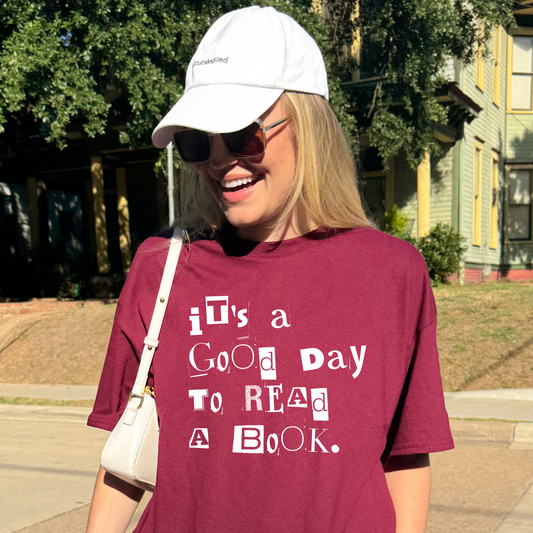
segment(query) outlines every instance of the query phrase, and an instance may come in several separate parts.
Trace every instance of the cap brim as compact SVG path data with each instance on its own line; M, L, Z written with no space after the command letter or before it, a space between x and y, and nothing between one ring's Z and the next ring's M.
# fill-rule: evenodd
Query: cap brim
M170 142L175 131L180 127L186 127L216 133L224 133L237 131L249 125L271 107L284 91L282 89L266 88L250 86L222 84L196 87L189 89L163 119L155 129L152 135L153 144L159 148L163 148Z

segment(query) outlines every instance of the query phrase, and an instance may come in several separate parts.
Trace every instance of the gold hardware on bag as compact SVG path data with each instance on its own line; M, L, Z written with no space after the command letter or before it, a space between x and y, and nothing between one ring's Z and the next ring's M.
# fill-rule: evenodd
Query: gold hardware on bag
M143 394L140 398L142 399L136 409L140 409L143 404L145 395L148 395L155 399L155 395L153 387L145 386L144 391L143 389ZM132 391L130 391L128 399L128 402L130 402L132 398Z

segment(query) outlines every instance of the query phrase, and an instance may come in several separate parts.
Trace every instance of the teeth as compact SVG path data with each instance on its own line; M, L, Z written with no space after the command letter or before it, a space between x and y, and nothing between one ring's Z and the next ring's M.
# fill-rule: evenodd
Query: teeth
M251 178L239 179L234 180L227 182L221 182L221 186L224 188L229 189L233 188L253 182L253 178L249 177Z

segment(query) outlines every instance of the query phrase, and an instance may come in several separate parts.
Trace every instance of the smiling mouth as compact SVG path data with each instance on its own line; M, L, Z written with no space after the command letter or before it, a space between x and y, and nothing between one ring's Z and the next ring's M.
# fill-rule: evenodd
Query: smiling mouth
M234 192L242 190L250 187L254 185L262 178L259 177L255 178L249 177L249 178L230 180L232 181L224 181L220 183L221 186L224 192Z

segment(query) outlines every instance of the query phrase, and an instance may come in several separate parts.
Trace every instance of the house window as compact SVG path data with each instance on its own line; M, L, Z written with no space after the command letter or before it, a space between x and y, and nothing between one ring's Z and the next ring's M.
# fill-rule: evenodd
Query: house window
M501 76L501 54L502 32L502 27L494 28L493 39L493 62L494 66L493 79L493 103L498 106L500 105L500 98Z
M476 86L482 91L484 91L484 48L481 44L479 47L475 57L476 82Z
M472 233L472 245L481 246L481 232L482 214L481 210L482 204L482 179L483 145L478 142L475 143L474 158L473 193Z
M509 175L508 194L508 208L507 219L508 241L528 241L532 240L532 179L533 169L516 169L510 171Z
M513 36L513 45L511 103L513 109L522 110L530 110L532 107L532 91L533 69L533 36Z
M67 211L59 210L59 221L60 235L63 237L67 237L74 234L74 211Z
M491 180L492 185L491 212L491 228L490 247L495 250L498 246L498 204L499 196L498 198L499 184L499 164L498 155L493 152L492 157Z

